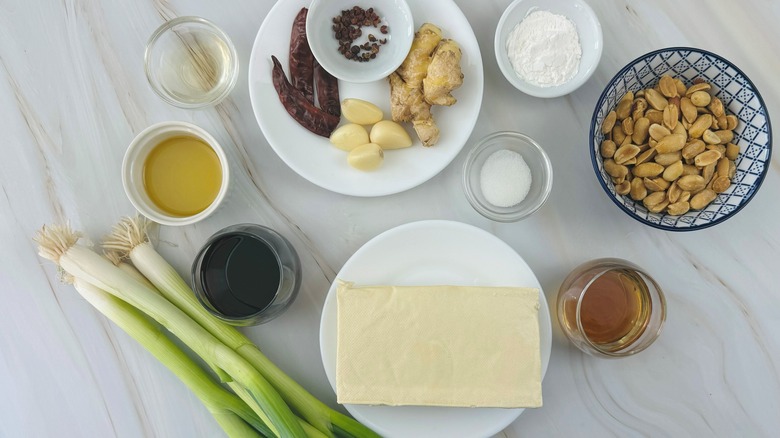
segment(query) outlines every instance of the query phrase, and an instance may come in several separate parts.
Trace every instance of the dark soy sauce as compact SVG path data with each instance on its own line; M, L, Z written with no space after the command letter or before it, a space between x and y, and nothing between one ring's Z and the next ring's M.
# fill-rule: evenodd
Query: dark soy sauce
M279 288L281 277L280 266L277 258L271 248L263 241L253 236L242 233L231 233L223 236L211 244L205 255L200 274L204 292L212 306L223 315L234 317L246 317L262 311L272 303Z

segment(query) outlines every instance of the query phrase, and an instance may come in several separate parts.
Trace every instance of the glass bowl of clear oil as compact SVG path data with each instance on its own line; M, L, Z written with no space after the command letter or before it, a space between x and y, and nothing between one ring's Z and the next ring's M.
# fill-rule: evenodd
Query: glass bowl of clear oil
M179 17L165 23L154 32L146 46L145 55L145 69L148 80L152 88L163 100L177 107L192 109L206 107L218 103L228 95L236 83L238 74L238 58L235 48L230 39L222 30L209 21L199 17Z

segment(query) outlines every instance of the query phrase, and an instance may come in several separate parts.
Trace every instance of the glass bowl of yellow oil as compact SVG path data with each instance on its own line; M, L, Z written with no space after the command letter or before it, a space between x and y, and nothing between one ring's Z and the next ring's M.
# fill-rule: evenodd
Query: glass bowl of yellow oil
M237 81L239 65L236 49L227 34L211 22L201 17L177 17L161 25L151 36L146 47L144 59L146 76L153 90L165 101L175 106L192 109L204 107L218 103L230 93Z
M207 132L201 128L187 122L164 122L149 127L139 134L129 146L123 162L122 177L124 187L130 201L139 212L153 221L166 225L188 225L202 220L216 210L226 195L229 178L229 168L224 151L215 139Z

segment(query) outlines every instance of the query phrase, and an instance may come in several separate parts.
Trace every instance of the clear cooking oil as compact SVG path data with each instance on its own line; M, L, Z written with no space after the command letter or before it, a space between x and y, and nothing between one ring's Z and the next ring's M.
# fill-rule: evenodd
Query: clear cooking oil
M238 64L234 48L228 38L222 31L206 21L195 17L182 17L172 21L170 27L154 36L147 50L147 73L153 86L159 94L168 100L186 106L199 106L215 103L227 95L235 83ZM176 24L176 20L184 20Z

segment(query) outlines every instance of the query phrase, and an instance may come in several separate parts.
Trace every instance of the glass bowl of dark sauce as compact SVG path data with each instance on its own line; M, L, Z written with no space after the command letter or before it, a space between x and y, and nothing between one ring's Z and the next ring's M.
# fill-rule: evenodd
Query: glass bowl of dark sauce
M223 229L212 236L198 253L192 267L193 290L203 306L216 317L232 325L243 326L262 324L278 316L291 305L297 295L301 281L301 268L297 253L288 240L270 228L252 224L238 224Z

